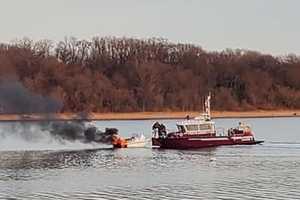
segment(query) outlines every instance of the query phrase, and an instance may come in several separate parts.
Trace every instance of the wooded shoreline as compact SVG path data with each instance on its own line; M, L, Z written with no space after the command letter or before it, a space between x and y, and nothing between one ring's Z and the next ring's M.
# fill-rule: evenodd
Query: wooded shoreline
M193 111L189 112L149 112L115 113L91 113L87 114L71 113L57 113L23 114L0 114L0 121L34 121L57 120L136 120L175 119L182 119L189 115L189 117L194 117L199 115L201 113ZM300 110L257 110L255 111L212 111L212 117L215 118L259 118L282 117L300 117Z
M257 110L261 109L270 110L287 110L300 109L300 57L292 54L284 56L275 56L247 50L235 49L227 49L223 51L208 51L197 45L189 44L174 43L162 38L136 39L134 38L96 37L89 40L82 40L70 37L56 43L46 40L34 41L27 38L10 43L0 43L0 113L62 113L95 112L95 118L111 118L115 119L122 118L156 118L162 116L167 118L182 117L187 112L176 114L172 113L154 114L142 113L134 114L130 112L151 111L175 111L188 110L201 111L203 104L203 99L210 91L212 96L212 108L218 110ZM273 111L262 114L256 114L251 111L249 115L267 116L282 115L281 112ZM126 114L101 114L108 112L123 112ZM227 114L220 112L221 116L227 117ZM239 116L239 112L233 114Z

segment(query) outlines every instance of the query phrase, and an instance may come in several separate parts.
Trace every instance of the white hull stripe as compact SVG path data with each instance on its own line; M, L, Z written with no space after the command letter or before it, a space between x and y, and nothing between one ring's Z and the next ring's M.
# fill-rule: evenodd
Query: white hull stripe
M242 137L232 137L233 140L239 140L237 139L245 140L249 140L253 138L253 136L244 136Z
M190 138L187 140L191 140L194 141L192 140L201 141L225 141L230 139L227 138Z
M199 141L224 141L232 139L235 140L249 141L250 140L254 137L251 136L246 136L242 137L238 137L224 138L189 138L188 140L194 141L192 140Z

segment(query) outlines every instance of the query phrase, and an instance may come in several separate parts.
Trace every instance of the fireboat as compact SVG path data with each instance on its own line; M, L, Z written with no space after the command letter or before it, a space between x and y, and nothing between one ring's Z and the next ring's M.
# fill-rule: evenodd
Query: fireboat
M166 128L164 125L157 122L152 127L153 131L152 138L152 146L167 149L193 149L198 148L213 147L225 145L251 145L263 143L265 141L257 140L255 139L254 134L249 125L239 122L237 127L228 129L226 133L223 129L216 129L215 122L211 120L210 103L211 96L209 92L209 94L205 100L204 106L204 110L203 114L195 118L191 119L187 116L186 120L176 123L178 131L167 133Z

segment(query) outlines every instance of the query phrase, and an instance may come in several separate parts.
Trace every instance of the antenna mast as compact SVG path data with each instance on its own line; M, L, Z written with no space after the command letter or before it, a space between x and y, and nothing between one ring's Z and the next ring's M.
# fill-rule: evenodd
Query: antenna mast
M205 116L206 120L211 120L211 116L210 105L211 94L210 91L205 101Z

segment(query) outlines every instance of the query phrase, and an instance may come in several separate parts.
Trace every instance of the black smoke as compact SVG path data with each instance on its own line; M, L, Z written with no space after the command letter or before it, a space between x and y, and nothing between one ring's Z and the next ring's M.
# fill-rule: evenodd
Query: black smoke
M42 131L47 131L52 136L63 143L65 141L78 141L86 143L94 142L111 144L112 138L113 135L118 134L118 130L113 128L106 128L104 131L100 130L94 125L86 121L89 117L89 114L84 112L76 114L76 120L70 121L50 121L54 119L50 115L61 110L62 106L62 103L50 97L35 94L28 90L22 83L15 79L1 79L0 80L0 113L13 114L21 114L42 113L46 115L42 122L37 123ZM24 138L28 141L34 141L36 138L31 138L32 134L28 133L31 129L32 125L25 123L19 123L17 128L24 131Z
M51 113L60 111L62 107L62 103L52 98L36 94L34 94L24 87L22 83L14 79L3 79L3 77L0 81L0 113L16 114L35 113Z
M44 122L43 129L49 131L52 136L59 140L78 141L80 141L86 143L92 142L103 143L111 144L112 139L113 135L117 135L118 134L118 130L114 128L107 128L103 131L97 128L96 126L89 122L77 120L75 121L60 121Z

